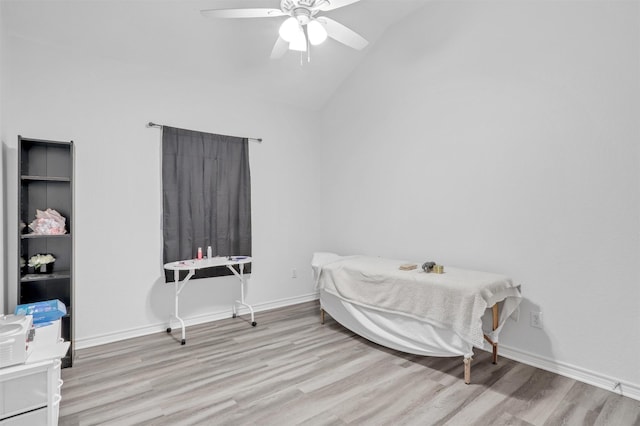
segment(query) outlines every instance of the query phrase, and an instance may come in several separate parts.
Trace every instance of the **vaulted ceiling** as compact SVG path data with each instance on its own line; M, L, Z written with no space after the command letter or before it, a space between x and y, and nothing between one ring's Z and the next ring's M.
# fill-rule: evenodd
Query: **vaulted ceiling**
M314 110L320 109L340 86L345 79L384 35L385 30L425 4L428 0L365 0L325 13L330 17L346 25L367 39L370 45L362 51L353 50L331 39L311 50L311 63L297 52L288 51L282 59L272 60L270 54L283 18L225 19L205 18L198 11L213 8L279 8L280 0L1 0L3 34L68 50L86 57L96 56L141 67L150 71L157 70L183 78L206 79L251 95Z

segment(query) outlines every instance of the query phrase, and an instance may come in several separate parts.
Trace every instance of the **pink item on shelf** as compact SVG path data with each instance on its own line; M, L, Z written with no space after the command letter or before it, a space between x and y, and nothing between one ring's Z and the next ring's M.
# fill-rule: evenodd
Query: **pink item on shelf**
M47 209L46 211L36 210L36 218L29 226L34 234L47 235L60 235L66 233L66 219L55 210L51 209Z

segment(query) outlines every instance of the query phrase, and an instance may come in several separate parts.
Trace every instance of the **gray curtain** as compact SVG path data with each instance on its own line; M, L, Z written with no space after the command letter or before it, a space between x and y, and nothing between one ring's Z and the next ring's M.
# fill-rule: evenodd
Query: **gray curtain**
M200 246L205 257L208 245L212 247L213 256L226 256L236 255L251 256L251 207L250 176L247 139L192 131L164 126L162 134L163 231L164 244L163 249L164 263L195 258ZM226 267L199 270L194 278L232 274ZM165 272L166 282L173 281L173 271Z

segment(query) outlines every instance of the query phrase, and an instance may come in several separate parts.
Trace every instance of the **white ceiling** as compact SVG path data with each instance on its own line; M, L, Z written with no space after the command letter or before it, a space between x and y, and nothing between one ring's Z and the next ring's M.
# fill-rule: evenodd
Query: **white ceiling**
M205 18L198 12L202 9L260 7L279 8L280 0L5 0L1 0L3 29L7 34L72 50L81 55L93 55L150 69L159 69L182 78L201 78L216 82L254 96L267 98L314 110L321 108L345 79L384 34L385 30L425 4L427 0L364 0L325 14L346 25L366 38L370 44L362 51L355 51L330 39L322 45L311 49L311 63L301 62L300 53L289 51L282 59L273 60L269 58L281 22L286 18L230 19Z

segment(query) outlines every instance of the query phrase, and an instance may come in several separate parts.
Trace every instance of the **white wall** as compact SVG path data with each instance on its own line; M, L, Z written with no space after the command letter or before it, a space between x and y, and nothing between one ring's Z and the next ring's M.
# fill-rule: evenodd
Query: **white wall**
M7 262L5 251L6 251L6 240L5 236L7 224L4 218L4 213L6 206L5 200L6 196L6 187L4 183L4 177L6 170L4 155L5 148L4 139L5 141L2 123L2 105L0 102L0 281L2 284L2 289L0 292L0 313L5 313L5 305L6 293L8 286L5 266ZM3 77L3 58L5 34L5 28L2 24L3 10L0 5L0 99L2 99L4 82Z
M201 81L163 74L161 70L137 68L121 63L42 45L12 36L7 41L3 78L5 82L3 132L8 148L8 224L16 223L16 155L17 135L54 140L73 140L76 146L75 194L76 302L74 308L77 347L164 329L173 306L172 287L162 281L160 129L145 127L148 121L209 132L263 138L262 144L250 142L254 270L249 281L247 300L261 309L315 297L309 263L319 237L317 195L319 186L315 158L314 123L302 112L280 105L235 98L223 82ZM191 322L231 315L231 302L239 297L239 288L234 277L193 281L182 293L181 314ZM9 226L9 266L16 265L15 227ZM9 267L9 283L15 283L17 271ZM10 302L15 306L15 286L10 286L13 292ZM298 278L292 279L292 268L298 269Z
M323 111L323 249L345 254L360 253L419 261L437 261L446 265L506 273L522 285L524 300L519 322L507 324L502 341L514 356L585 377L610 389L616 380L640 395L640 370L635 367L640 346L640 240L640 166L639 4L635 2L433 2L389 31ZM529 327L529 312L543 311L544 329Z

